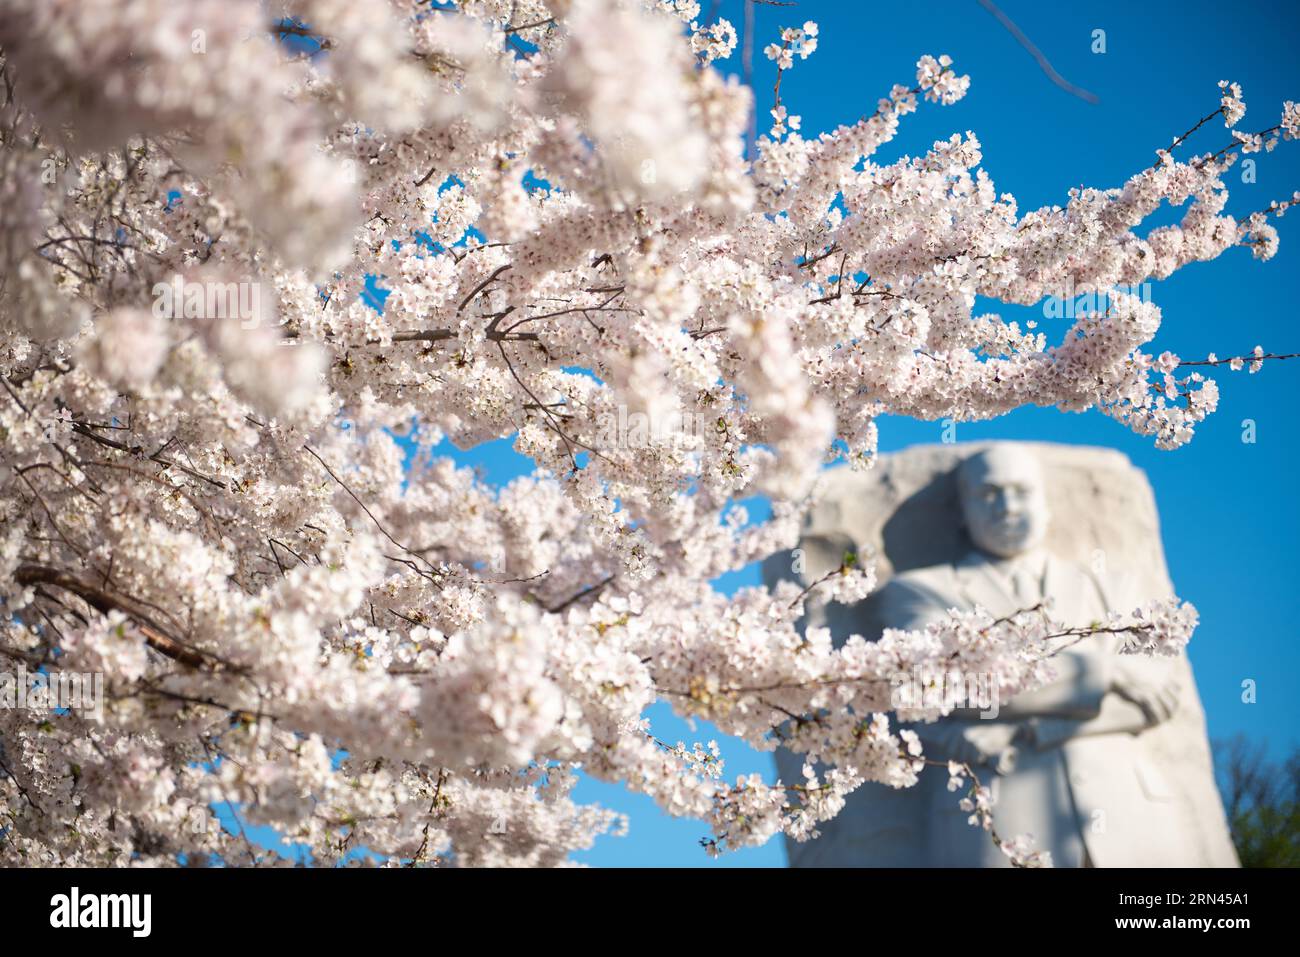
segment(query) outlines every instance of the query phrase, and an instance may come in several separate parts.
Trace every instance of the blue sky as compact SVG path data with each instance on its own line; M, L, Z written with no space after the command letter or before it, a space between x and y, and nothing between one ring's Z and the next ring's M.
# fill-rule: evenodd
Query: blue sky
M984 165L999 190L1016 194L1022 210L1064 201L1073 186L1113 187L1155 158L1153 153L1217 106L1218 80L1242 83L1248 110L1240 128L1250 131L1276 125L1284 99L1300 99L1300 69L1293 52L1300 34L1300 8L1284 2L1101 2L1062 4L1004 0L1000 5L1068 80L1098 95L1092 105L1054 86L1033 60L976 0L937 0L928 6L806 1L791 9L757 5L759 50L781 27L815 19L820 25L819 49L784 76L782 98L809 136L859 119L894 82L911 82L919 55L948 53L973 82L967 97L953 107L922 106L877 158L884 161L926 150L935 140L970 129L983 143ZM1098 445L1121 450L1149 474L1161 514L1165 550L1178 594L1198 606L1202 622L1190 649L1212 738L1242 733L1268 742L1275 757L1296 744L1300 725L1300 600L1294 550L1300 531L1295 468L1300 427L1293 405L1300 385L1300 361L1271 365L1258 375L1220 373L1221 405L1187 448L1163 452L1100 414L1027 409L993 422L958 425L958 440L1015 439ZM1280 221L1281 252L1263 264L1241 249L1152 285L1152 296L1166 316L1155 345L1189 358L1246 353L1258 343L1273 352L1300 351L1294 315L1300 290L1300 213ZM575 795L629 814L629 835L604 839L576 858L596 866L782 866L785 854L780 842L710 860L697 843L708 831L702 822L667 818L649 801L613 785L584 780ZM1300 189L1299 141L1258 157L1256 183L1242 184L1237 169L1229 173L1230 213L1247 213ZM940 424L892 418L881 423L882 451L940 441ZM502 441L455 457L483 466L490 480L503 481L528 468ZM721 737L729 777L755 770L771 774L771 757ZM690 742L715 736L706 724L692 731L660 705L651 712L659 737ZM762 131L771 102L773 65L756 52L755 74ZM1217 119L1189 142L1192 149L1217 150L1229 141ZM1054 329L1038 310L1001 309L1006 318L1038 318L1049 335ZM727 578L726 589L759 581L756 567ZM741 28L741 0L725 0L720 12ZM1257 703L1242 703L1243 679L1257 682ZM1105 30L1106 53L1092 53L1093 30ZM1256 422L1256 443L1242 442L1244 419ZM722 71L740 71L739 50Z

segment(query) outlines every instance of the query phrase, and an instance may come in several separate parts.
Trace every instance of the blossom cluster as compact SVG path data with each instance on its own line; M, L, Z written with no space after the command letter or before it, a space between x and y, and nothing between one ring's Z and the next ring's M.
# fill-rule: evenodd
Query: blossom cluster
M807 21L799 28L785 28L780 31L780 43L771 43L763 49L765 56L776 63L781 70L791 69L795 53L802 59L807 59L817 48L818 25L812 21Z

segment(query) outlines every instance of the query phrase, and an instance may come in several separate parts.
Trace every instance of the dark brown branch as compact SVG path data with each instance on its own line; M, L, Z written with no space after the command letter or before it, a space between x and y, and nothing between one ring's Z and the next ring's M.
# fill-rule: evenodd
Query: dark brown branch
M457 312L461 311L477 296L500 275L511 268L510 263L499 267L495 270L469 293L458 306Z
M134 620L149 646L170 659L194 668L211 670L224 666L224 662L214 656L188 646L167 633L154 619L141 603L127 597L109 592L73 574L40 564L22 564L15 570L14 581L22 586L51 585L73 593L102 614L117 610Z
M582 589L559 604L545 609L550 613L558 613L578 601L600 591L613 582L615 576L611 574L600 582Z

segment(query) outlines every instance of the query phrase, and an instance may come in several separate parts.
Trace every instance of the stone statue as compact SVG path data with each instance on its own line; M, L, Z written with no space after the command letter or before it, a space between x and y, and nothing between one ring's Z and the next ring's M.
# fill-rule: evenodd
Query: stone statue
M824 494L806 522L798 556L775 555L764 564L764 578L814 581L851 551L875 563L884 586L858 605L812 604L804 623L829 627L838 642L854 632L875 639L883 627L918 628L954 609L982 607L998 617L1050 601L1052 617L1079 627L1172 593L1163 559L1153 498L1144 476L1117 452L1075 447L999 443L990 445L922 447L886 457L869 473L833 469ZM1118 654L1115 637L1096 635L1074 645L1057 657L1054 682L985 710L967 707L937 722L915 724L928 757L969 762L992 792L994 825L1007 839L1028 832L1058 866L1238 866L1213 775L1200 703L1187 657L1159 658ZM928 768L915 788L896 791L875 783L862 787L815 841L788 844L792 866L1009 866L986 832L967 823L941 768ZM782 752L777 757L783 778L797 776L801 759Z

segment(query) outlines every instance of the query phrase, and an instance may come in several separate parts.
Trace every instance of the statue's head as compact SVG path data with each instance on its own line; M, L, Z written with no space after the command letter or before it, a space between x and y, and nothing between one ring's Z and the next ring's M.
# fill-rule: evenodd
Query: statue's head
M998 445L971 456L962 463L958 473L958 483L963 514L968 532L977 547L996 556L1008 558L1024 553L1040 545L1046 537L1049 519L1044 476L1037 458L1027 449L1010 445Z

